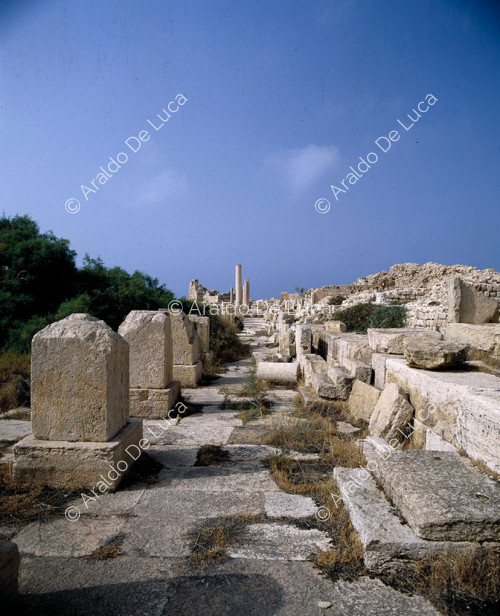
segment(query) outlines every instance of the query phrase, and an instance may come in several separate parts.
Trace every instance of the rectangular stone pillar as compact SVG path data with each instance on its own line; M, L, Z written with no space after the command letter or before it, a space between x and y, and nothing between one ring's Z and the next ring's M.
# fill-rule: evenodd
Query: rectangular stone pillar
M170 317L168 313L157 311L132 311L127 316L124 322L120 325L119 332L130 345L130 414L135 417L160 419L168 416L169 410L173 408L179 393L180 383L173 380L173 343Z
M14 480L19 483L72 489L96 486L101 473L108 473L110 465L120 462L128 445L138 445L142 438L142 420L129 420L129 345L103 321L86 314L73 314L46 327L35 335L32 342L32 368L31 377L32 399L32 435L26 437L14 446ZM113 490L133 461L129 459L125 470L114 478L110 485Z
M174 379L180 381L181 387L196 387L202 377L202 363L199 359L199 348L198 335L194 324L183 312L170 314L171 318L173 345L173 373Z

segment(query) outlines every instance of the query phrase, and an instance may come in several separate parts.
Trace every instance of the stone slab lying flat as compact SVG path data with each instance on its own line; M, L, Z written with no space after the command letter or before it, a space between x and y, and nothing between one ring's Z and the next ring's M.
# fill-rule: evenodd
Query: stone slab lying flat
M196 521L189 521L185 519L175 519L132 517L125 521L120 533L123 538L120 544L120 550L126 555L175 558L188 557L192 552L193 537L189 534L196 528Z
M256 470L255 465L245 468L242 464L235 466L228 464L203 467L194 467L184 472L181 478L172 480L169 487L176 490L212 492L225 491L240 493L264 491L279 491L268 470Z
M365 469L351 469L338 467L333 470L339 493L349 514L352 523L363 545L364 561L368 570L377 573L396 571L406 568L408 564L429 557L437 556L450 549L468 549L478 544L463 542L456 543L424 540L418 537L407 524L403 523L383 493L377 486L374 480Z
M229 556L233 558L240 558L270 560L307 560L311 554L316 554L331 549L331 541L326 534L316 529L306 530L298 529L297 527L284 524L264 524L253 524L246 527L240 540L229 548Z
M315 515L318 509L312 498L299 495L285 493L280 491L265 492L265 507L266 515L271 518L287 517L298 518L306 518Z
M190 423L183 421L170 430L164 432L159 443L168 445L191 446L208 444L217 445L223 445L227 444L234 428L223 424L219 425L215 423L208 423L202 426L200 424Z
M14 419L2 419L0 422L0 442L7 443L13 443L17 442L31 433L31 421L26 421Z
M45 557L55 556L62 557L78 557L89 556L98 548L104 545L118 536L124 524L124 518L117 517L95 518L85 517L72 521L65 518L33 523L21 530L13 539L18 545L21 555Z
M415 450L394 452L385 459L380 459L375 472L387 495L398 509L414 532L420 537L436 541L500 541L500 490L498 484L476 468L468 461L456 453Z
M386 382L397 382L409 395L409 399L415 410L415 417L421 422L459 449L463 449L469 457L483 461L492 470L500 473L500 449L497 445L500 441L500 378L489 374L463 371L450 371L440 372L416 369L407 366L405 360L389 358L386 362Z
M224 401L224 394L219 392L219 386L213 387L206 387L198 389L186 388L182 389L182 396L185 402L197 405L218 405Z
M132 509L132 513L141 517L155 517L166 516L172 518L194 518L205 519L223 516L244 515L258 515L264 513L264 492L248 492L244 493L224 491L211 492L199 490L175 490L168 487L161 487L153 490L147 490L138 505Z

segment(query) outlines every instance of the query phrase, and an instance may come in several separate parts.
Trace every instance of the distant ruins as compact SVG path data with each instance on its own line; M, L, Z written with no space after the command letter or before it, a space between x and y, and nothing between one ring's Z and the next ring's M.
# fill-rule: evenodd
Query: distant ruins
M225 312L224 308L230 306L234 307L234 310L227 309L228 314L234 313L241 316L245 315L251 303L250 294L250 283L247 277L242 283L242 266L238 263L235 267L235 286L230 289L228 293L220 293L216 290L209 290L199 283L198 279L191 280L189 284L189 291L188 295L189 299L202 303L209 304L216 304L222 307L221 313ZM246 309L240 309L243 305Z

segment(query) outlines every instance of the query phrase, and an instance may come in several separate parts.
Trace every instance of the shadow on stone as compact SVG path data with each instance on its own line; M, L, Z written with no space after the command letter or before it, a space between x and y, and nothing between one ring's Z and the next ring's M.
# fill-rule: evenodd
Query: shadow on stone
M137 582L96 586L40 595L24 595L16 608L16 614L23 616L87 616L91 612L93 616L128 616L156 614L167 616L239 616L243 613L247 616L272 616L283 603L283 588L273 580L263 575L222 574L191 577L179 577L169 581L153 580L146 582Z

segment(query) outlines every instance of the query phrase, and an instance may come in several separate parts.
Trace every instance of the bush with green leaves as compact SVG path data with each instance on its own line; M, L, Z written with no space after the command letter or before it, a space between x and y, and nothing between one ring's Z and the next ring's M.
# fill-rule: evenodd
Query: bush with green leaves
M405 327L406 323L406 308L403 306L390 306L378 305L371 303L361 303L335 312L335 319L345 323L348 331L360 333L366 333L368 328L398 328Z

